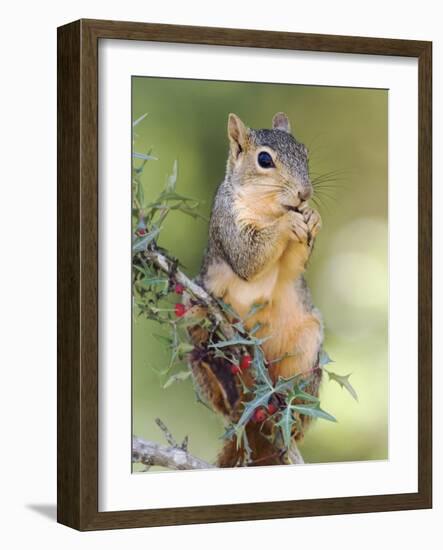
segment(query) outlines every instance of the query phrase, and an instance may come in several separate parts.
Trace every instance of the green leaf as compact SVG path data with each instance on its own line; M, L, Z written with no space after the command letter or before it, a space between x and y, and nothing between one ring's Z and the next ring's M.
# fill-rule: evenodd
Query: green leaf
M252 336L261 329L263 325L260 323L256 323L249 332L250 335ZM236 327L237 327L238 324L233 325Z
M319 356L319 366L322 367L323 367L328 364L334 362L330 357L326 351L322 350L321 349Z
M261 344L265 339L257 339L255 338L251 339L247 339L238 337L228 340L226 340L211 344L207 347L214 348L222 348L232 346L238 346L242 345L247 346L257 346Z
M256 314L268 305L267 301L262 303L254 303L248 312L246 319L248 319Z
M262 350L258 345L254 349L254 356L252 365L255 370L257 383L260 384L264 384L267 388L271 388L275 391L266 365L265 360L264 354Z
M158 160L157 158L151 155L143 153L133 152L133 158L138 159L145 160L143 161L154 160Z
M145 268L138 265L134 263L133 265L133 269L136 270L143 275L146 276L147 270Z
M302 390L301 388L297 387L295 387L293 392L291 395L292 400L296 399L300 399L306 401L315 403L319 403L319 398Z
M164 284L169 285L169 283L168 279L160 278L150 278L146 277L140 281L144 286L148 286L161 285L161 284L166 285Z
M345 388L356 401L358 401L358 397L357 393L349 381L349 377L350 377L352 373L345 375L339 375L333 372L326 371L329 377L329 380L333 380L339 384L341 388Z
M248 461L251 459L252 454L252 450L249 444L248 438L247 435L246 431L244 428L242 435L242 440L243 444L246 454Z
M181 342L177 347L176 349L178 354L181 355L192 352L194 350L194 346L186 342Z
M178 164L176 159L173 164L172 172L167 178L165 189L166 192L170 192L175 190L176 185L177 181L178 169Z
M145 119L148 115L148 113L144 113L144 114L139 117L139 118L134 121L133 120L132 126L134 127L136 126Z
M247 441L247 438L245 430L245 426L243 425L244 426L237 427L236 434L237 439L236 440L236 446L237 450L240 449L242 440L243 440L245 437Z
M237 423L233 425L233 430L239 439L242 433L244 428L249 421L252 417L256 408L262 406L266 406L268 403L270 397L273 393L273 389L263 393L257 392L253 400L244 403L244 408L241 416Z
M179 194L173 189L168 189L170 190L165 190L161 192L161 193L155 202L149 205L153 207L157 206L164 206L162 203L165 201L175 201L190 202L197 206L198 204L198 200L194 198Z
M271 385L267 386L263 385L256 385L254 391L254 398L244 404L244 409L240 418L236 425L236 428L239 428L247 424L252 417L256 409L260 407L267 406L271 396L275 393L275 389Z
M226 427L225 431L220 438L221 439L230 439L237 434L236 428L234 424L230 424Z
M293 417L292 413L292 409L289 405L281 412L281 419L276 424L281 430L284 442L287 449L291 446L292 433L292 426L296 421Z
M146 250L147 246L157 237L160 231L160 228L154 228L146 235L140 238L137 238L133 244L132 250L134 254L141 252Z
M191 371L180 371L169 378L163 386L163 390L169 387L173 384L178 381L183 381L187 379L191 376Z
M144 191L143 186L141 182L137 182L137 187L136 196L138 203L140 206L141 207L144 203Z
M226 313L231 316L235 318L238 318L239 316L231 306L222 300L220 299L217 301L219 305L223 310Z
M333 422L337 422L337 420L331 415L325 411L321 409L319 403L315 405L291 405L291 409L296 412L303 415L317 418L321 418Z

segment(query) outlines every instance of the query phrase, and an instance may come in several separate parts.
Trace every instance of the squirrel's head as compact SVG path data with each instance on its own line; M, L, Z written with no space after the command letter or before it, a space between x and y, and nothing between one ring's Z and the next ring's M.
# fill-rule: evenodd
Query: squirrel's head
M239 191L246 198L257 205L261 205L270 215L280 215L289 209L295 209L312 196L313 189L308 172L308 155L307 148L293 137L287 116L283 113L277 113L272 119L272 129L248 129L236 114L229 114L228 125L228 133L230 148L227 166L227 175L230 181Z

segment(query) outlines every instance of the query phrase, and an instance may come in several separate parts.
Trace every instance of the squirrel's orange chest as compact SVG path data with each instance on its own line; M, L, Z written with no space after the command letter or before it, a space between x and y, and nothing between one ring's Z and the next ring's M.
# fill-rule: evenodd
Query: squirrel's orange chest
M251 328L259 322L262 328L257 332L257 336L267 338L263 345L266 359L274 362L273 371L274 376L289 377L307 370L300 358L305 347L318 346L320 327L318 320L310 313L306 311L295 285L295 279L303 270L305 260L300 258L299 251L293 248L284 253L279 260L252 280L245 281L238 277L226 263L219 263L210 267L207 274L206 283L208 290L231 306L242 319L246 319L246 327ZM252 307L257 304L266 304L255 315L248 317ZM307 330L312 325L313 331Z

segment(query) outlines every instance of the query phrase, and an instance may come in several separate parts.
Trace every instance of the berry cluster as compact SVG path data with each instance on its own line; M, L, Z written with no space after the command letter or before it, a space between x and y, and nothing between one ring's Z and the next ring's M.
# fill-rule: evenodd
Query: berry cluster
M185 305L181 303L176 303L175 306L175 313L176 317L180 318L182 317L186 314L187 310ZM179 283L175 283L174 287L174 292L179 295L183 295L185 288L182 284Z
M272 402L270 402L267 407L258 407L254 412L252 419L254 422L259 423L265 421L268 416L272 416L274 414L278 411L278 408L276 404Z
M235 364L231 365L231 373L235 375L239 374L243 371L245 371L249 369L252 363L252 357L249 355L243 355L241 359L239 365Z
M175 313L176 317L183 317L186 313L186 307L184 304L180 303L176 303L175 306Z

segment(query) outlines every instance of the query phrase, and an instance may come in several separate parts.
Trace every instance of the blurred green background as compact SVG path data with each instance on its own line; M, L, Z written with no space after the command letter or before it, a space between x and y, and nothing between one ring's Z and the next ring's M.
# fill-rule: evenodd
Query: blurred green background
M143 182L146 200L156 197L163 187L174 162L178 160L178 191L201 201L201 212L209 219L212 198L224 175L228 146L226 131L228 113L235 112L251 128L268 128L275 113L283 110L290 119L294 135L309 148L311 177L335 172L318 196L323 225L306 277L325 322L325 348L334 361L330 370L345 375L352 372L351 381L359 396L358 404L335 382L324 379L320 395L322 407L338 419L336 424L319 419L308 432L300 449L307 462L323 462L386 459L388 455L388 232L387 228L388 94L386 90L133 77L133 120L148 112L147 117L135 127L135 151L144 153L152 147L152 154L159 160L149 162L144 171ZM220 418L196 401L191 381L178 382L165 390L155 369L160 370L168 364L168 351L151 333L161 332L155 323L136 318L133 329L133 434L162 443L166 441L153 419L160 417L178 441L189 434L191 453L213 462L221 443L223 425ZM178 213L171 213L158 242L180 259L190 277L198 274L207 240L207 223Z

